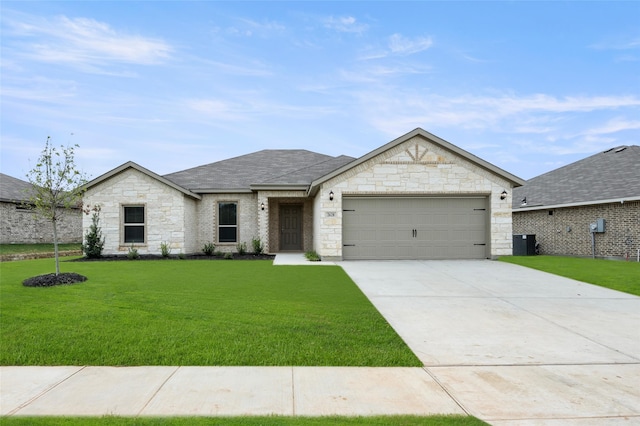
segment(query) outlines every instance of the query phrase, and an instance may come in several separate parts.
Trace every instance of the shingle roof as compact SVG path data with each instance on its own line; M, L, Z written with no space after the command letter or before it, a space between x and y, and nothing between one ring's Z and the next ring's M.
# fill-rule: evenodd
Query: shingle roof
M513 196L513 209L530 208L571 204L591 204L607 200L623 200L633 198L640 199L640 146L632 145L613 148L528 180L524 186L514 189ZM526 197L526 205L521 204Z
M345 164L354 160L354 158L345 156L334 157L305 150L263 150L252 153L165 175L164 177L178 185L196 192L218 190L250 190L252 185L304 185L308 186L313 180Z
M20 202L27 201L29 197L29 192L32 188L32 185L28 182L18 179L2 173L0 173L0 201L11 202Z

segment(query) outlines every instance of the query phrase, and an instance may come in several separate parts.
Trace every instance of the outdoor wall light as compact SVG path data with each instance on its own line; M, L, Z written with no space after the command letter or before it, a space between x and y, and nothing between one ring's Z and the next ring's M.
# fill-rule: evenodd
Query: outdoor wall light
M262 211L266 210L265 209L265 205L263 201L260 206Z
M505 190L503 190L500 196L501 201L502 200L506 199L507 195L507 191Z
M329 199L332 201L334 199L334 195L333 191L330 191L329 195Z

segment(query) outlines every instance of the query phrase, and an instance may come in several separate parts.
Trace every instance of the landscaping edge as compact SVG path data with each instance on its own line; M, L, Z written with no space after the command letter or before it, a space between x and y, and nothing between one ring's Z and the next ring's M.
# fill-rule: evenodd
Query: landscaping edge
M14 254L0 255L0 262L13 261L26 260L48 258L54 258L54 252L44 252L42 253L20 253ZM81 250L72 250L68 251L60 251L59 254L60 257L71 256L79 256L83 254Z

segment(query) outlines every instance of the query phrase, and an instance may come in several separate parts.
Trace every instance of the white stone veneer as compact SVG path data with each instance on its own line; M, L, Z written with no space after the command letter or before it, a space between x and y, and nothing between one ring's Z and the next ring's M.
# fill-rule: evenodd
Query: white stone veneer
M415 137L387 151L324 183L321 187L314 202L314 248L322 257L330 259L342 259L342 195L483 195L489 197L490 219L489 224L491 256L510 255L512 251L512 228L510 195L504 200L500 200L500 194L505 190L511 195L511 183L503 178L461 157L419 137ZM329 200L329 194L332 190L334 194L334 201Z
M129 205L145 205L146 223L145 222L146 239L145 244L135 244L140 254L161 254L160 245L164 242L169 243L173 254L185 253L191 247L185 242L191 231L186 229L187 223L192 220L195 209L195 201L185 199L185 194L153 178L134 169L128 169L90 189L84 195L83 204L92 206L101 205L100 222L105 241L103 254L126 254L132 245L123 243L122 228L122 206ZM83 215L83 228L85 233L91 224L91 215Z

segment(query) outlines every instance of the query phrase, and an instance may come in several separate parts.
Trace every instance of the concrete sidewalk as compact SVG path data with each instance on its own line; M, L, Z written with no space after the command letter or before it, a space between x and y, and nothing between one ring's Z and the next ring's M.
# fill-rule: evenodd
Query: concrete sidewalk
M312 367L65 367L0 367L1 399L0 416L207 416L264 415L309 416L342 415L348 416L393 415L466 414L463 410L423 368Z

